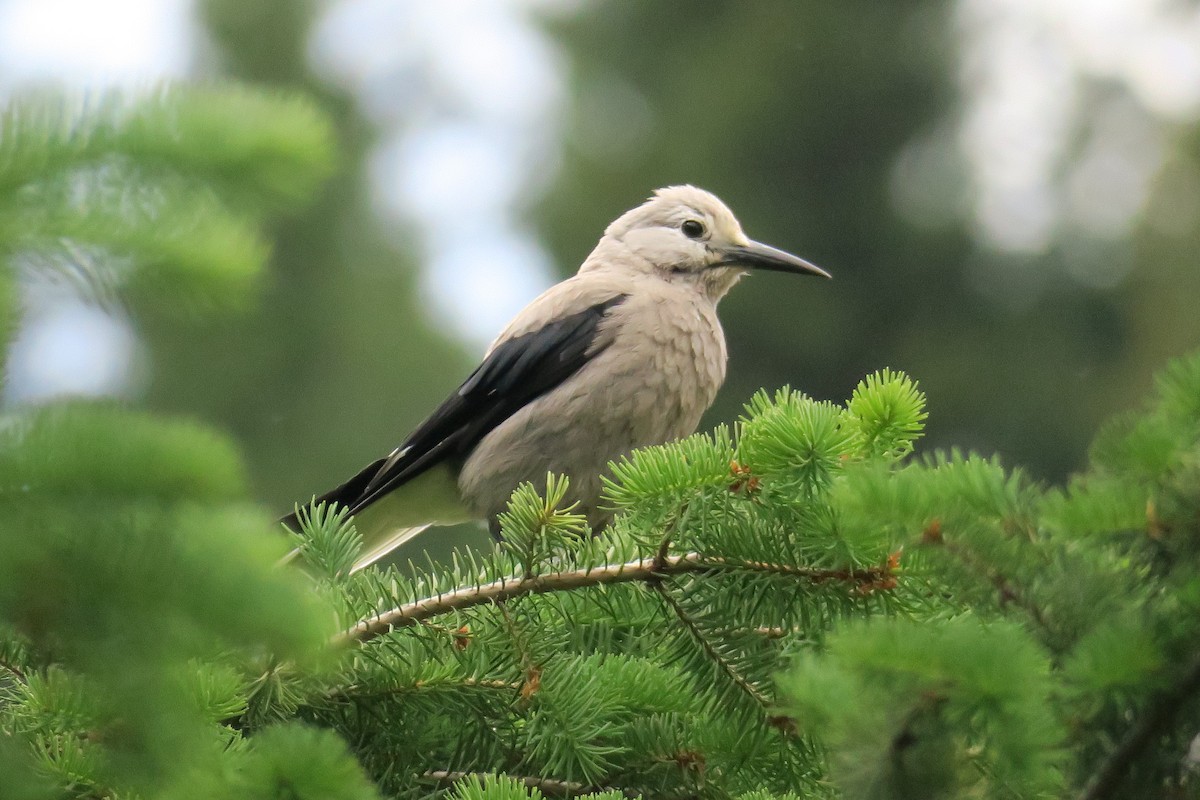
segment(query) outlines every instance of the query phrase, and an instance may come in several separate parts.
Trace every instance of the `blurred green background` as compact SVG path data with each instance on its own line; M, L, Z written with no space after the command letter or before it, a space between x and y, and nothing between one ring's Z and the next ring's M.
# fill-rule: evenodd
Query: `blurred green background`
M1200 166L1200 14L1195 5L1141 0L1048 3L995 0L758 0L752 3L650 0L481 2L171 0L171 66L165 73L187 81L225 77L314 93L339 121L341 163L336 176L306 214L277 223L271 277L251 311L231 320L173 308L132 320L119 308L102 309L129 337L125 345L73 331L62 292L29 286L31 312L13 355L7 404L29 403L63 392L111 393L214 422L243 442L259 497L283 511L390 449L467 374L503 321L553 279L572 273L610 220L663 184L694 182L725 198L751 236L805 256L835 274L831 283L762 274L745 281L722 305L730 353L729 379L705 425L733 419L755 388L791 384L819 398L844 399L863 374L888 365L916 376L931 399L927 448L957 446L995 454L1055 481L1081 465L1087 443L1104 418L1135 405L1164 359L1200 344ZM36 43L37 0L7 0L0 13L0 79L10 90L62 78L29 68ZM114 365L107 380L71 383L77 362ZM66 79L87 94L90 79L109 79L84 67ZM71 3L56 0L53 13L69 19ZM168 36L152 26L138 36Z

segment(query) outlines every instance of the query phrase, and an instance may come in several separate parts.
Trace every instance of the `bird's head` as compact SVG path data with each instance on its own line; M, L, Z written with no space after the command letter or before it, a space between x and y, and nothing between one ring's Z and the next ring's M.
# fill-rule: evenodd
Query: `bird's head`
M625 213L609 225L596 250L584 265L583 270L611 268L616 265L675 283L694 285L716 300L723 296L742 275L751 270L768 270L830 277L827 272L798 257L748 238L729 208L711 192L687 185L659 189L643 204Z

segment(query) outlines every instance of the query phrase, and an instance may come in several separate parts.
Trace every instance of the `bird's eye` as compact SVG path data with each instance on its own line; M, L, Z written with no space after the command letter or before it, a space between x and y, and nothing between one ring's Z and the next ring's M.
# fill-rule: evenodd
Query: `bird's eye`
M690 219L683 222L681 226L681 230L685 236L693 239L697 239L703 236L705 232L705 227L700 221Z

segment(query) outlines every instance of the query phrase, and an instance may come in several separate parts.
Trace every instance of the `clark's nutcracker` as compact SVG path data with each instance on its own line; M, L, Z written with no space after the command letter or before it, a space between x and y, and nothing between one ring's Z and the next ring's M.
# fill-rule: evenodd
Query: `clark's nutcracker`
M602 506L600 477L609 462L636 449L686 436L694 430L725 377L727 353L715 306L748 269L830 276L802 258L748 239L730 210L712 193L686 185L665 188L613 222L574 276L548 289L520 312L491 345L480 367L398 447L316 501L335 501L351 510L366 550L355 568L372 563L431 525L485 519L498 535L497 517L520 482L543 486L547 472L569 475L569 495L595 529L607 522L609 514ZM294 529L299 528L294 513L282 521Z

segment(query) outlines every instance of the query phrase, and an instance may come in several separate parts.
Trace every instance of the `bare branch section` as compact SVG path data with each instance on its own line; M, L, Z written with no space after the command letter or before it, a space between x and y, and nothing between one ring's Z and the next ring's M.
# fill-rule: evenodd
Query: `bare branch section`
M410 626L440 615L481 605L501 603L521 596L571 590L609 584L656 581L664 577L693 573L728 571L751 571L791 576L814 583L846 582L859 587L879 585L880 580L890 576L890 566L864 569L817 569L762 562L733 560L693 553L681 555L638 559L589 569L542 574L520 578L505 578L481 586L458 589L403 605L362 621L334 638L335 646L368 641L395 628Z

